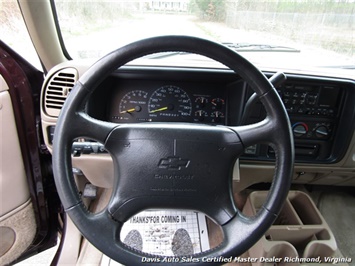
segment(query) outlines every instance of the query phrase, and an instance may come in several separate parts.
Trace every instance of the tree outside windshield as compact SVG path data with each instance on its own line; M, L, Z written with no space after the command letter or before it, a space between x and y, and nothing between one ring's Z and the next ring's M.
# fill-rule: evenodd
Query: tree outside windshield
M127 43L152 36L173 34L198 36L220 42L278 45L290 47L303 51L318 52L322 57L322 65L336 65L335 59L344 64L354 64L353 48L354 44L354 0L291 0L285 1L279 0L269 1L225 0L163 0L99 1L95 2L87 0L71 1L56 0L56 8L64 41L70 55L74 58L88 58L99 57ZM324 62L324 54L327 50L329 57L330 62Z
M0 40L4 42L23 57L34 66L39 69L42 69L42 67L34 47L32 43L25 24L22 18L20 9L16 1L6 1L0 0Z

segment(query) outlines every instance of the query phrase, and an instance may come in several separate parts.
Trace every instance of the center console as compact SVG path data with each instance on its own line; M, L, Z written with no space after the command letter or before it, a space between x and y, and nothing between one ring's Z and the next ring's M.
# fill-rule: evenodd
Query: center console
M292 262L292 265L310 265L310 263L323 263L331 257L343 257L338 248L333 233L311 199L306 193L299 191L290 191L284 206L275 222L261 239L249 251L249 256L257 258L273 258L278 259L287 264ZM267 196L268 191L254 191L249 196L244 207L243 212L247 215L251 216L255 215L262 206ZM259 260L255 265L277 265L278 260L268 264Z

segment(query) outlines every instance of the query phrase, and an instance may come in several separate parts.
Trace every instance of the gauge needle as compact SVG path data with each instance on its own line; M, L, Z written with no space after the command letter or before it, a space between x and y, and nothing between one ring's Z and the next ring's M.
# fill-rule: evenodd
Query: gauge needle
M168 110L168 106L165 106L167 107L163 107L155 110L150 111L150 113L153 113L163 111Z
M130 113L135 111L136 112L140 112L142 108L141 109L141 105L140 107L139 105L135 107L124 111L119 112L122 114L125 113Z
M122 114L125 113L129 113L134 111L137 109L134 108L129 109L124 111L119 112Z

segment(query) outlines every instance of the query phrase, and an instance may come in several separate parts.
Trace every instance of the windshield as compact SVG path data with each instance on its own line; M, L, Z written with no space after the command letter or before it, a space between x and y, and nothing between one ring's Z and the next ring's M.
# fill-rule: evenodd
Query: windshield
M267 65L306 66L335 67L353 69L355 60L353 53L354 41L354 0L331 0L305 1L293 0L281 1L217 0L174 0L164 1L160 0L104 1L93 2L88 0L74 1L56 0L56 9L62 35L66 49L72 58L98 58L113 50L131 42L152 36L177 34L201 37L225 44L230 48L238 51L254 63L260 66Z

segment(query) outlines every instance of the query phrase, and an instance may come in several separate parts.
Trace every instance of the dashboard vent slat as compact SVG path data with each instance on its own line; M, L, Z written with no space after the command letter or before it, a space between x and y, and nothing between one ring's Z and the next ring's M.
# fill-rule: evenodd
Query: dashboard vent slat
M78 79L78 73L76 69L72 68L66 68L61 70L60 70L51 76L49 81L45 89L44 109L46 113L50 116L58 117L61 109L67 97L73 88L75 83Z
M58 76L69 77L75 78L77 76L75 74L71 73L59 73Z

